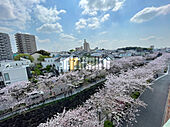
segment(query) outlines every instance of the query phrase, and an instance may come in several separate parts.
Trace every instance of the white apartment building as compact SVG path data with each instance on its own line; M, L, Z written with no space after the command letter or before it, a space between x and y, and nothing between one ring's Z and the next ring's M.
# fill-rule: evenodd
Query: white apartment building
M41 63L44 69L47 65L55 66L55 69L59 71L60 72L68 72L70 67L69 62L70 58L68 57L61 57L57 58L45 58L43 62L41 62Z
M86 42L86 39L84 39L84 45L83 43L84 47L84 51L89 52L90 52L90 47L89 43Z
M29 73L29 67L31 63L30 60L22 59L20 60L22 61L9 61L11 60L5 61L1 61L0 64L0 88L4 87L4 86L12 84L16 82L23 81L28 81Z

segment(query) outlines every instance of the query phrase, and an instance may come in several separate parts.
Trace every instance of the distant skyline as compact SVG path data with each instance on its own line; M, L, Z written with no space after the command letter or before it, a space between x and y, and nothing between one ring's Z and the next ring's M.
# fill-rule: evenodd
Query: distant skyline
M67 50L75 48L83 45L83 40L86 39L89 43L91 48L100 47L98 48L115 49L121 47L131 46L135 46L148 47L153 44L156 48L170 47L170 1L164 0L96 0L30 0L0 0L0 32L7 33L10 35L11 45L12 45L13 53L17 51L15 39L14 34L19 32L31 34L36 36L37 48L42 49L49 51L56 51Z

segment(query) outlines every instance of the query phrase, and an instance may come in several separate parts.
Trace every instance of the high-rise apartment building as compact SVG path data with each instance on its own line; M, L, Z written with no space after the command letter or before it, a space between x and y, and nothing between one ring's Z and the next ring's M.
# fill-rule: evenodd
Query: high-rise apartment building
M0 33L0 61L3 60L11 60L12 58L12 53L13 55L10 41L9 35L5 33Z
M86 41L86 39L84 39L84 51L85 51L89 52L90 50L89 42L88 44Z
M16 33L15 35L16 43L18 51L18 53L27 53L31 54L37 51L36 43L35 38L35 36L33 35L26 34Z

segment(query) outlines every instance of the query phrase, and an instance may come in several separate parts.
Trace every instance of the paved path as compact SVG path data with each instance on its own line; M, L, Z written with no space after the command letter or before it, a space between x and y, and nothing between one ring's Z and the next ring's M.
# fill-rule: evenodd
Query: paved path
M145 108L141 107L138 109L142 110L138 113L141 115L137 117L137 123L135 123L134 122L133 127L161 127L163 125L164 117L165 108L168 94L168 92L170 84L170 70L168 70L168 73L164 76L163 76L154 82L153 87L152 85L153 91L149 90L147 90L141 95L140 99L144 101L144 102L149 105Z
M56 96L56 98L49 99L44 102L34 105L29 108L24 108L24 109L9 113L2 116L0 116L0 120L2 120L6 118L14 115L18 113L21 113L30 109L37 107L41 105L47 104L54 101L62 99L66 97L68 97L78 93L88 88L90 88L90 87L102 82L106 80L107 79L102 79L98 81L87 85L84 85L74 90L72 94L64 96L64 94L59 94L61 95Z

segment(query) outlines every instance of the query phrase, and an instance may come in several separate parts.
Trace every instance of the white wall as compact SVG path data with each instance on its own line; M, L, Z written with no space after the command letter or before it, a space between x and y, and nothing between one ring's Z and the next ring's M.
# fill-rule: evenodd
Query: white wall
M103 62L104 66L103 64L104 68L109 69L110 69L110 60L108 60L104 59Z
M26 72L26 67L21 67L17 68L9 68L2 71L2 73L4 80L6 86L10 81L10 84L21 81L28 81L27 70ZM10 80L9 81L5 81L4 73L5 74L6 73L10 74L9 75Z
M5 68L6 70L6 66L9 65L9 67L15 67L13 68L17 67L28 66L26 67L30 66L31 63L30 60L26 60L22 61L1 61L0 64L0 71L4 70Z
M55 65L55 67L60 73L62 68L63 72L68 72L69 68L69 57L67 58L60 58L60 62L54 61L57 59L55 58L46 58L44 62L41 62L41 63L44 69L47 65ZM59 67L59 71L58 69Z

